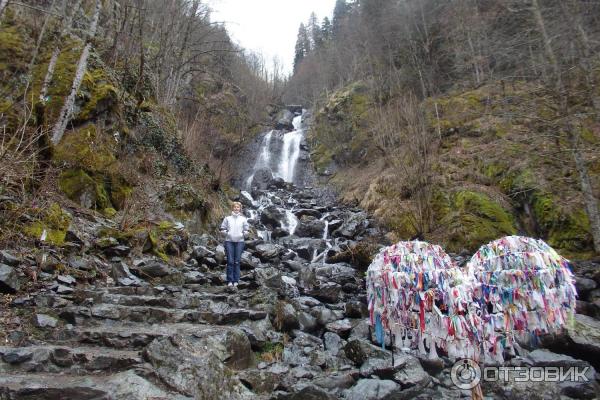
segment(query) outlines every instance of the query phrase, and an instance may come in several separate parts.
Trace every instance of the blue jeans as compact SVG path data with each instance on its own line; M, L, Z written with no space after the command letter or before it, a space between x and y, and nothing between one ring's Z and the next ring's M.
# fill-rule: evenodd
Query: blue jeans
M236 242L226 241L225 246L227 261L227 267L226 271L227 275L227 283L237 283L240 278L240 265L241 255L243 251L244 247L244 242Z

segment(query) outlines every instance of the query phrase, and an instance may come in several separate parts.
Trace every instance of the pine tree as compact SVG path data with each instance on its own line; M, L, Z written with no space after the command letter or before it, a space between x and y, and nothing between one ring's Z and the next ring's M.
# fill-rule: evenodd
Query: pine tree
M325 16L322 22L321 27L321 33L322 43L326 42L331 39L332 35L332 27L330 19L326 16Z
M333 13L332 26L332 35L334 36L339 35L341 25L343 20L348 14L350 10L351 6L344 0L336 0L336 2Z
M299 27L297 39L295 47L294 68L294 72L295 72L303 59L311 50L311 45L307 29L302 22Z
M318 23L317 15L313 11L309 18L307 28L308 34L310 41L311 45L311 49L316 49L322 46L322 42L321 29Z

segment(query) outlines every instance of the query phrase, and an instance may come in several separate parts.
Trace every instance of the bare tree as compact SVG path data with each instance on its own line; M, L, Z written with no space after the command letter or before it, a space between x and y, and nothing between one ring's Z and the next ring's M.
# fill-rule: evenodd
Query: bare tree
M101 0L96 0L94 12L90 26L87 35L86 41L81 55L79 59L70 92L61 110L57 121L53 129L53 132L51 140L55 145L60 142L70 119L76 96L87 68L87 62L92 46L92 41L96 34L101 7Z
M9 0L0 0L0 17L1 17L4 11L8 5L9 4Z

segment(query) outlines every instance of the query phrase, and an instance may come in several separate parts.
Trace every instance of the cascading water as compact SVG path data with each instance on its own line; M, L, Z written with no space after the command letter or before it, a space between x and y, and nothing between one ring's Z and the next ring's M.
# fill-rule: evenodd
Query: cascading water
M281 133L273 130L264 134L257 157L254 163L251 173L244 182L246 189L250 189L253 184L253 180L258 170L270 170L270 174L274 177L282 178L285 182L294 183L300 152L300 147L304 132L302 125L302 115L298 115L293 118L292 124L294 128L292 132Z
M246 183L247 188L250 188L255 172L261 168L270 167L271 154L270 149L271 142L273 131L271 130L265 134L261 146L261 150L253 168L252 174L247 178Z
M295 169L298 159L300 151L300 143L304 132L301 128L302 116L296 116L293 120L294 131L284 134L282 153L279 159L279 163L276 175L280 177L287 182L294 182L294 177Z

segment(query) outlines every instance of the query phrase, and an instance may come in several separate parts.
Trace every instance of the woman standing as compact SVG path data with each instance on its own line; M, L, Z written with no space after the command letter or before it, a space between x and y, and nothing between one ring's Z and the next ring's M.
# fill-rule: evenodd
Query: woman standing
M241 257L244 247L244 237L248 234L249 226L246 218L241 214L242 206L240 202L233 202L232 207L232 214L224 218L220 230L226 235L225 242L225 246L227 261L227 270L226 270L228 286L233 286L237 288L240 276L240 263Z

